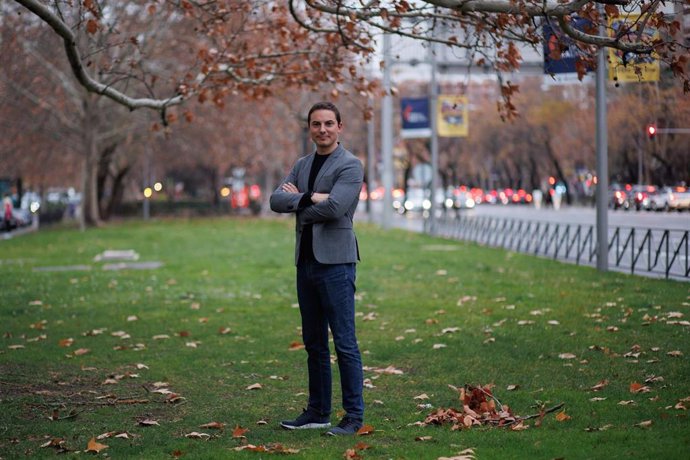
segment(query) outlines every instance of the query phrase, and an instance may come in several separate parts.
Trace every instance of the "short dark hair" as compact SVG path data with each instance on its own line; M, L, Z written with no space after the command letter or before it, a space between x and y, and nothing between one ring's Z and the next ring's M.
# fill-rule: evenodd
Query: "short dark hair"
M308 113L308 117L307 120L309 125L310 123L311 114L315 111L320 110L327 110L331 111L335 114L336 120L340 125L341 121L341 116L339 111L337 107L333 103L325 101L321 101L314 104L310 109Z

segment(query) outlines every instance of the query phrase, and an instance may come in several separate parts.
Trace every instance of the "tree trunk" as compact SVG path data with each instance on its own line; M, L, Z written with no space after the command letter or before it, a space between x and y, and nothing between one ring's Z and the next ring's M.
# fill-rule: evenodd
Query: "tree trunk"
M98 170L98 154L95 127L96 107L92 104L96 101L94 96L86 96L84 102L83 143L85 159L84 164L82 186L82 208L80 226L82 230L90 226L98 226L102 223L100 216L98 204L97 176Z
M103 220L108 220L112 214L114 209L120 204L121 204L124 193L124 180L130 169L129 165L117 171L119 172L113 177L110 198L105 205L102 215Z
M550 141L546 140L545 145L547 154L553 165L556 171L556 175L560 181L564 184L566 191L565 198L566 196L566 202L568 205L572 204L572 200L570 188L566 179L559 161L554 152L551 146Z

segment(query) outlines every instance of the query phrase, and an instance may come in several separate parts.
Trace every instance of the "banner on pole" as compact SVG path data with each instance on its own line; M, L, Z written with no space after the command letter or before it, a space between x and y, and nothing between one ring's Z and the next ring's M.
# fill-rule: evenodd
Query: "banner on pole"
M438 102L437 106L438 110L437 117L438 125L438 135L444 137L468 137L469 105L467 96L441 95L438 98Z
M429 103L428 98L401 98L401 105L402 127L401 136L403 139L416 138L429 138L431 135L431 129Z
M621 82L651 82L658 81L660 77L660 70L659 61L653 55L624 52L620 50L609 48L609 80ZM659 37L658 29L646 24L641 34L638 28L642 26L638 15L632 15L609 18L610 37L617 38L622 42L628 41L632 42L643 41L650 43Z
M542 27L543 36L544 74L549 75L551 78L544 80L548 83L571 83L579 80L578 71L579 66L583 72L589 72L591 68L585 68L580 59L580 52L572 38L568 36L554 23L546 21ZM570 23L575 29L584 32L591 23L589 20L582 18L573 18Z

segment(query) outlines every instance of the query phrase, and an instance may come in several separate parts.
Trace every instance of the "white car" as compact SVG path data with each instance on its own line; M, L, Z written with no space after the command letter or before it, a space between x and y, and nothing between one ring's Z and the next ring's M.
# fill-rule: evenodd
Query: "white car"
M690 190L685 189L684 191L675 191L670 195L669 200L669 209L679 211L690 210Z
M668 211L670 208L670 202L674 192L674 189L671 187L661 187L654 193L650 195L648 199L648 203L645 208L654 211Z

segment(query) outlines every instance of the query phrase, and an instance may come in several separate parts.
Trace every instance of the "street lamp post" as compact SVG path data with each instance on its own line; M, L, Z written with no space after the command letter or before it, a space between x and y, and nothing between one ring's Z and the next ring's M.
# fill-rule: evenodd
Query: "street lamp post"
M597 270L604 272L608 271L608 187L609 183L608 176L607 130L606 83L606 48L600 46L597 57L596 84L596 166L597 174L596 203L597 246ZM602 34L607 33L603 24L599 29ZM601 6L599 11L604 12Z
M382 223L382 227L387 230L391 228L392 222L392 198L393 176L393 116L391 86L391 39L389 34L385 33L383 37L383 55L384 59L383 80L383 87L384 93L381 111L381 137L382 159L382 184L384 188Z

